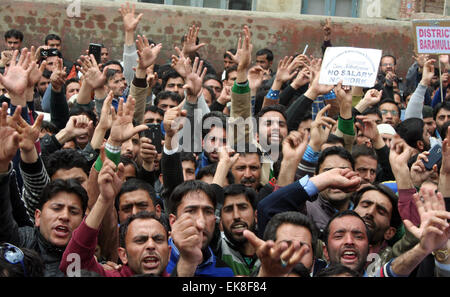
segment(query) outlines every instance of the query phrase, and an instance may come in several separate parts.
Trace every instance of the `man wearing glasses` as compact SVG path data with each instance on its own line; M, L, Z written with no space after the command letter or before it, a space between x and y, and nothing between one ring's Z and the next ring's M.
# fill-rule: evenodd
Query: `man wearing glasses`
M385 99L380 102L379 109L382 115L382 123L385 124L389 124L395 128L400 122L400 110L398 106L394 100L389 99Z

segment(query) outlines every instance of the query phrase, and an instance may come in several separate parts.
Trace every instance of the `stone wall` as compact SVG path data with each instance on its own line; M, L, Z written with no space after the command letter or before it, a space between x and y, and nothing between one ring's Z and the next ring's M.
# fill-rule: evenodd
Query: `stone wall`
M252 40L255 50L265 47L271 48L275 54L275 61L282 57L303 51L305 44L309 44L308 54L321 55L321 46L323 38L321 24L325 16L300 15L296 12L292 13L238 11L136 3L137 11L143 12L144 16L138 28L138 34L142 34L164 45L158 63L165 63L173 52L173 46L180 44L181 36L186 33L189 25L195 24L201 27L199 36L201 41L209 44L200 50L200 54L210 60L218 70L222 69L222 58L225 50L236 46L238 37L244 24L249 25L253 36ZM80 3L79 16L70 18L67 14L67 8L70 2L51 0L23 1L2 0L0 8L0 33L13 27L24 32L26 46L42 44L46 35L50 33L59 34L63 40L63 54L70 59L74 59L87 49L89 42L102 42L109 48L113 59L121 59L123 44L122 19L118 11L121 2L101 1L92 2L88 1L71 0ZM412 61L413 42L410 22L363 18L346 18L334 17L332 43L336 46L348 46L383 49L383 53L398 56L399 72L404 76ZM1 49L5 48L2 42Z

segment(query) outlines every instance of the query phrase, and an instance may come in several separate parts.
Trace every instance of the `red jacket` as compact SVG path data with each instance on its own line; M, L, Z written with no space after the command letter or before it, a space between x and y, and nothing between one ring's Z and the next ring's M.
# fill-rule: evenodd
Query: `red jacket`
M102 265L97 262L94 256L97 243L97 238L99 230L93 229L87 226L84 219L77 229L73 231L72 237L64 252L59 268L64 273L67 275L67 269L73 262L73 258L69 255L73 253L80 255L81 265L81 269L95 272L102 276L109 277L129 277L134 275L134 273L127 265L123 265L119 270L110 271L104 269ZM163 276L170 276L164 270Z

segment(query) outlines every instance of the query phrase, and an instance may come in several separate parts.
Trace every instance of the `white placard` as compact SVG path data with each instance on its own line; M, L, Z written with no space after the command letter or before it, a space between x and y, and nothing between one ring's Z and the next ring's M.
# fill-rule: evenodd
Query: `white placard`
M436 27L420 26L416 26L417 48L417 52L427 54L450 54L450 27Z
M328 47L325 52L321 67L319 83L329 85L336 85L341 80L343 81L343 85L364 87L369 88L373 87L375 84L382 52L381 50L349 47Z

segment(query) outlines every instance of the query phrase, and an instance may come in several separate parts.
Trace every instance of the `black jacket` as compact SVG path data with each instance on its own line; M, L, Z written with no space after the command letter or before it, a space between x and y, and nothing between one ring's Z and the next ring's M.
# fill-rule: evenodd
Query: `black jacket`
M13 212L11 202L9 198L10 196L9 185L12 168L6 173L0 175L0 242L7 242L22 248L27 248L35 250L41 257L45 265L44 276L65 276L59 269L59 266L64 249L53 246L43 238L38 228L34 228L29 226L19 227L13 216Z

